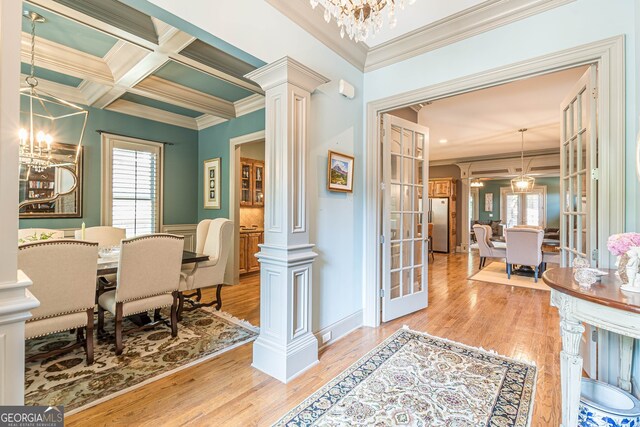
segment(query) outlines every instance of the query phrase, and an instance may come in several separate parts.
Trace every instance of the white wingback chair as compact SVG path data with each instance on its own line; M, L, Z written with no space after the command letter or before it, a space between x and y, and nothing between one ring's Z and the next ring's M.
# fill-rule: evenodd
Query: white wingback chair
M42 234L52 234L51 239L64 239L64 232L61 230L41 228L28 228L24 229L18 229L18 240L25 240L34 236L39 239Z
M93 332L95 293L95 280L97 267L98 245L95 243L70 239L58 239L24 244L19 246L18 257L18 266L33 282L30 290L40 302L40 306L31 311L32 317L25 324L25 338L28 339L73 329L77 329L78 338L75 344L41 355L30 356L29 361L41 357L49 357L84 345L88 365L93 364ZM86 339L81 335L84 327L86 331Z
M476 238L480 254L480 259L479 268L481 269L485 266L487 258L493 258L502 259L506 258L506 248L499 248L495 247L490 239L492 235L492 228L488 225L475 224L473 228Z
M153 234L122 240L121 247L116 289L103 293L98 300L98 326L99 332L103 332L104 322L104 310L109 311L115 318L116 355L120 355L123 350L122 337L125 333L122 326L123 317L155 310L154 322L140 328L148 328L153 327L162 322L159 311L163 307L171 306L171 328L173 337L177 336L177 316L178 290L184 242L184 237L168 234Z
M542 252L541 248L544 237L544 230L531 228L511 228L506 230L507 241L506 254L507 270L508 278L510 279L513 265L523 265L533 267L535 272L535 282L537 283L540 265L542 262Z
M98 243L99 247L106 247L119 246L122 240L126 239L126 229L108 226L97 226L95 227L89 227L85 229L84 240ZM75 239L82 239L82 230L75 230Z
M179 320L183 310L190 311L197 308L215 305L219 311L222 305L221 293L227 261L230 251L233 234L233 222L223 217L211 220L204 220L199 223L196 231L196 252L210 256L209 260L192 265L188 265L183 268L180 283L180 301L178 311ZM200 303L201 295L201 289L216 286L216 299L208 303ZM191 307L185 308L184 301L189 303ZM195 295L196 301L192 300Z

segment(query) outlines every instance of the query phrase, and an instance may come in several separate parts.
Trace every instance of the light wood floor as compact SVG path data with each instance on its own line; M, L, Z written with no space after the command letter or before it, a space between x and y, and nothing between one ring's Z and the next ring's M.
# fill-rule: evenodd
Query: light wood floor
M534 361L539 368L533 420L533 426L557 426L560 422L559 354L561 346L557 310L549 306L549 292L476 282L466 280L477 268L477 258L465 255L437 255L429 273L429 308L385 324L379 328L361 328L321 351L319 364L288 384L283 384L250 367L252 356L252 345L248 344L223 354L217 358L182 371L67 418L67 426L136 425L159 426L240 426L269 425L351 364L404 324L414 329L467 344L494 350L503 355ZM223 290L224 310L258 325L259 311L259 277L251 276L244 279L241 285Z

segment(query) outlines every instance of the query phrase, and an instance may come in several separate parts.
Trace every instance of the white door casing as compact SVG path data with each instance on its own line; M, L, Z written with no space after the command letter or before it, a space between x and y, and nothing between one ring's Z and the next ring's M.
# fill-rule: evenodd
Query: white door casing
M595 267L598 262L597 250L598 246L598 185L597 178L598 156L597 113L597 68L592 64L569 93L561 105L561 131L560 214L561 257L563 266L571 266L575 258L579 256L589 259Z
M383 176L382 197L383 202L382 231L382 321L388 321L427 307L428 302L427 275L428 260L426 251L428 230L426 214L428 187L428 158L429 132L427 128L385 113L383 117L384 130L383 137L383 155L382 172Z

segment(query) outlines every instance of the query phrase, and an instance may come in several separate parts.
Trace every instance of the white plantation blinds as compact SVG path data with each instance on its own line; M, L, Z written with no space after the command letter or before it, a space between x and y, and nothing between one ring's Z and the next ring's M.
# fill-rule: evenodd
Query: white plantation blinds
M103 214L103 224L126 229L126 234L128 238L160 231L161 219L161 208L162 144L143 141L135 142L127 140L108 139L103 147L103 165L106 169L103 175L103 208L108 209Z

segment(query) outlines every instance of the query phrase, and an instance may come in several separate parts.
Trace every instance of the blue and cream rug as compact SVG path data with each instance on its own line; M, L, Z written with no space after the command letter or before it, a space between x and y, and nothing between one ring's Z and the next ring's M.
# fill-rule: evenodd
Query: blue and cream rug
M445 426L449 427L506 426L524 427L530 425L537 372L534 365L498 355L490 352L403 328L394 334L345 371L283 417L275 426Z
M198 363L202 362L257 338L258 330L247 322L237 319L226 313L205 308L185 313L178 327L178 337L172 339L169 327L162 326L124 336L124 353L120 356L115 356L113 339L94 342L94 364L86 367L84 348L80 348L59 356L27 363L25 375L25 405L64 406L67 415L89 407ZM25 350L27 356L66 346L75 341L75 335L64 332L26 341ZM109 313L105 313L105 331L113 333L114 322ZM124 324L125 330L132 326L126 318ZM162 315L167 318L169 311L165 308Z

